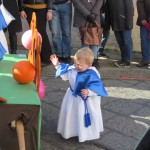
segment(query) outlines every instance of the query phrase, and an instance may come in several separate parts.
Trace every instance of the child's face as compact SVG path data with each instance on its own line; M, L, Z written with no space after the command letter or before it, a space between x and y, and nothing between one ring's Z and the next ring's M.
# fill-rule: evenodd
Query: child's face
M83 60L74 60L74 64L77 71L78 72L82 72L86 70L90 67L92 66L84 62L86 61Z

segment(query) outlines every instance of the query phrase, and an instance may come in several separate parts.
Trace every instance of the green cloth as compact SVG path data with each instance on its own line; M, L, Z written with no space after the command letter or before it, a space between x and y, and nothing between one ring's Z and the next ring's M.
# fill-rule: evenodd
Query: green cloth
M12 73L12 69L15 63L16 63L22 60L27 60L26 57L26 55L20 54L7 54L6 56L5 54L3 60L0 61L0 97L7 99L7 103L5 104L11 104L30 105L38 105L40 109L39 119L38 126L38 149L40 150L40 138L41 122L41 118L42 114L41 109L41 104L36 88L35 83L33 82L26 84L21 84L19 83L13 78Z
M0 62L0 94L1 92L0 96L8 100L8 103L6 104L25 104L36 105L40 105L40 102L34 82L31 82L27 84L21 84L16 81L12 76L12 69L15 63L16 63L19 61L27 59L24 57L19 57L19 55L5 55L3 60L1 61Z

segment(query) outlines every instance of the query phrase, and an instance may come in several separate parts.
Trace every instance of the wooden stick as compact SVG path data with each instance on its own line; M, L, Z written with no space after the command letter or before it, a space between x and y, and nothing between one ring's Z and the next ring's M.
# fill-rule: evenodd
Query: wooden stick
M19 145L19 149L21 150L25 150L26 149L25 146L25 142L24 133L24 129L23 122L19 120L17 120L16 123L16 128L18 139Z

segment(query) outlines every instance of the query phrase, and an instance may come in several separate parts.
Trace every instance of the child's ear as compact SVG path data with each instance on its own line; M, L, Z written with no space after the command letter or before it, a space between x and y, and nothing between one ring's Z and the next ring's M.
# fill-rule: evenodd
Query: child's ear
M90 63L89 66L90 67L93 65Z

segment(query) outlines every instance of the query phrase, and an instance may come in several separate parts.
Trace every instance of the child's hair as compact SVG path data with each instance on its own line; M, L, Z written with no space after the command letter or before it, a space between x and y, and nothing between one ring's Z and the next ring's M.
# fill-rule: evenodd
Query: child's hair
M91 64L92 64L94 60L94 55L93 51L89 48L88 47L84 47L84 48L79 49L76 53L74 57L74 60L80 60L78 61L83 60L86 62L84 63Z

